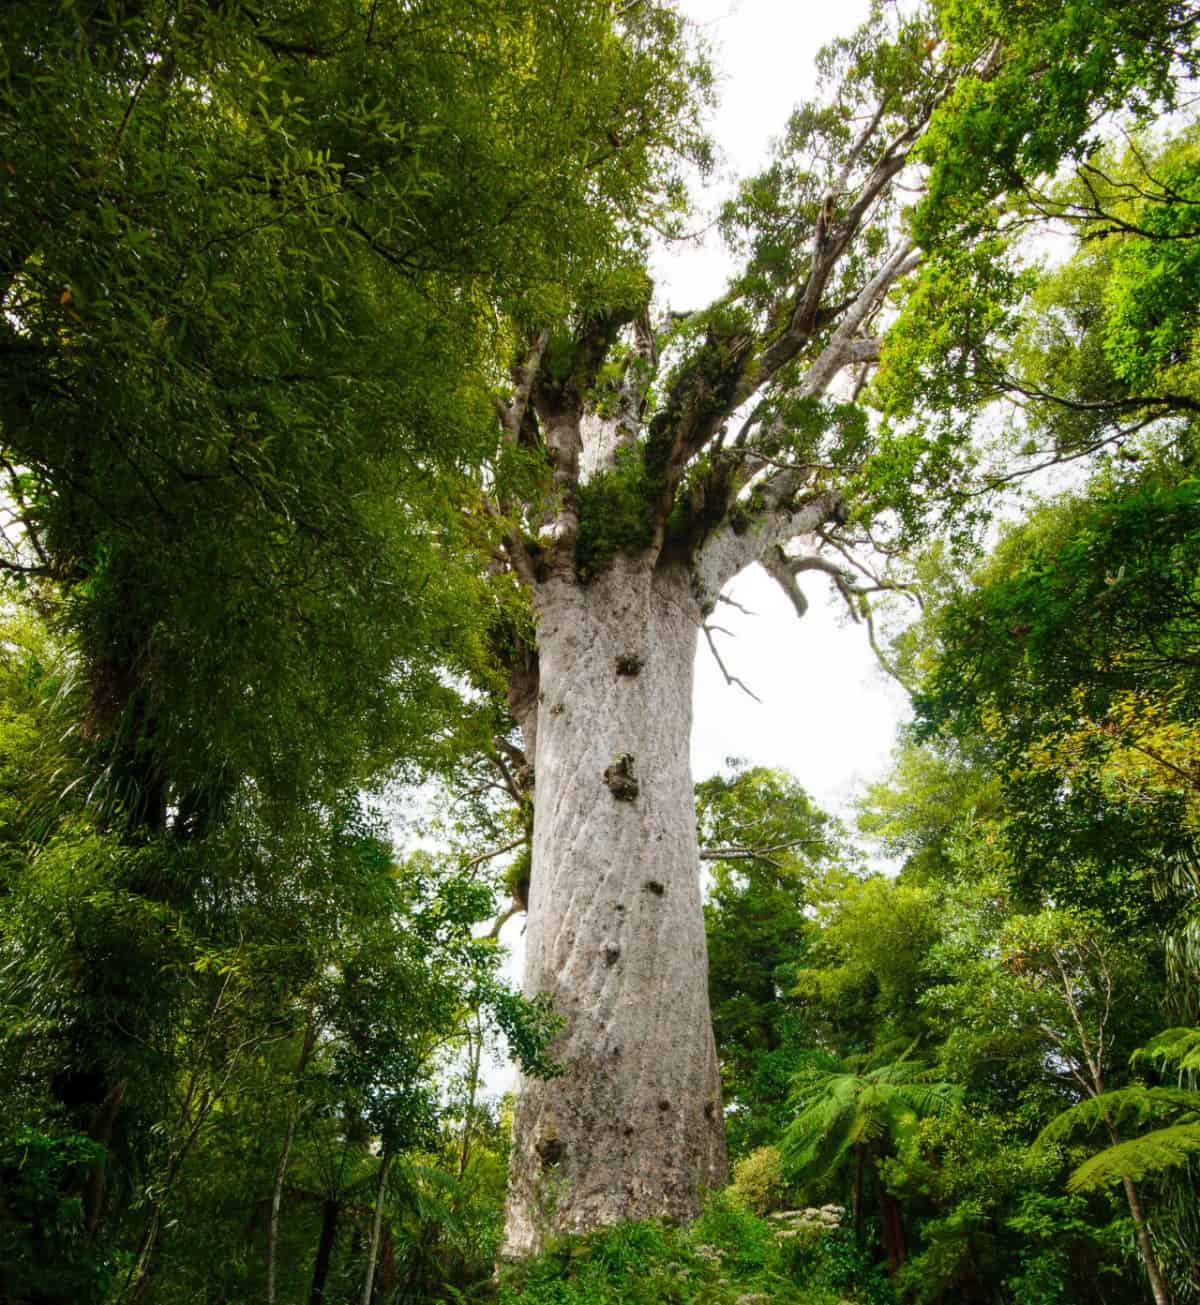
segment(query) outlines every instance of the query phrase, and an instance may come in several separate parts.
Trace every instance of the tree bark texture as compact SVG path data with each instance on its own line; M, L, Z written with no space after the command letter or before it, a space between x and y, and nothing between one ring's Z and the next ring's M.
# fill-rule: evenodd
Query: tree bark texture
M689 752L693 664L700 615L687 568L622 556L587 584L560 573L537 588L539 690L523 721L527 743L536 736L533 868L528 922L525 991L550 994L567 1024L552 1050L566 1072L556 1081L523 1080L517 1108L504 1254L510 1258L534 1253L550 1233L583 1230L638 1216L685 1219L698 1213L700 1192L725 1180L726 1162L718 1069L708 1003L706 954Z
M294 1106L289 1114L285 1139L273 1182L267 1244L267 1280L266 1297L267 1305L275 1305L278 1237L283 1190L288 1164L298 1122L299 1112Z
M1154 1251L1139 1194L1130 1177L1125 1177L1122 1182L1135 1230L1135 1234L1146 1271L1152 1294L1157 1305L1171 1305L1171 1298L1161 1269Z

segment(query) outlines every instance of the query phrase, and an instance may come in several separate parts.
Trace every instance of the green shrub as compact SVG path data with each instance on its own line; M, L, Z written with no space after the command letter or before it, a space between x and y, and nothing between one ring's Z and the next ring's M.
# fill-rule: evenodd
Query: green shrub
M74 1133L51 1135L30 1127L22 1127L0 1143L0 1300L69 1299L83 1305L103 1299L111 1268L85 1235L82 1193L92 1166L104 1160L104 1148L85 1136Z
M762 1216L782 1207L786 1190L781 1154L775 1146L764 1146L755 1150L734 1165L732 1189L733 1195L751 1212Z
M790 1269L796 1250L778 1236L779 1226L753 1214L726 1192L712 1199L699 1219L686 1229L653 1221L627 1223L579 1237L560 1239L538 1258L504 1270L499 1287L499 1305L736 1305L747 1296L772 1305L838 1305L842 1298L835 1288L797 1278Z

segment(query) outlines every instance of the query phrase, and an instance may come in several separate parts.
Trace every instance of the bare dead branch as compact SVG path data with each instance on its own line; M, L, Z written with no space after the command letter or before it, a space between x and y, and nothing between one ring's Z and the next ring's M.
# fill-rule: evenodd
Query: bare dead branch
M762 701L739 677L732 675L728 670L716 646L712 636L712 629L705 623L702 627L710 649L728 685L738 687L756 702L761 705Z

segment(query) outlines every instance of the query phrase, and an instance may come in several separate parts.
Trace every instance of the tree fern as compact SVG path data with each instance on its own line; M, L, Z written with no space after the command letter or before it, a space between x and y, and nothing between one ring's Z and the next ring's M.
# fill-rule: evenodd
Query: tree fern
M1084 1192L1107 1186L1127 1178L1137 1181L1149 1175L1156 1175L1185 1164L1195 1155L1200 1154L1200 1121L1162 1128L1107 1148L1083 1163L1072 1174L1068 1181L1068 1190Z
M1145 1046L1133 1054L1133 1063L1148 1063L1162 1069L1172 1067L1182 1076L1188 1076L1189 1085L1195 1087L1193 1076L1200 1072L1200 1028L1188 1027L1175 1027L1159 1033Z
M1060 1114L1043 1129L1035 1144L1039 1146L1063 1141L1072 1136L1093 1131L1109 1124L1119 1127L1129 1125L1141 1126L1153 1120L1184 1117L1188 1119L1200 1115L1200 1094L1187 1089L1156 1087L1135 1084L1078 1103Z
M960 1099L961 1090L948 1083L935 1081L927 1068L902 1059L868 1071L856 1071L845 1064L802 1072L795 1081L792 1098L799 1111L782 1138L781 1150L793 1173L822 1177L836 1168L856 1147L868 1148L902 1134L921 1117L939 1113Z
M1194 1086L1200 1065L1200 1029L1184 1027L1165 1030L1133 1054L1133 1063L1148 1063L1163 1071L1172 1069L1177 1073L1179 1086L1148 1086L1137 1083L1078 1103L1056 1117L1039 1135L1036 1146L1065 1141L1068 1137L1097 1129L1142 1128L1153 1122L1166 1121L1164 1126L1109 1146L1076 1168L1067 1182L1071 1191L1091 1191L1126 1179L1135 1181L1185 1165L1200 1152L1200 1093Z

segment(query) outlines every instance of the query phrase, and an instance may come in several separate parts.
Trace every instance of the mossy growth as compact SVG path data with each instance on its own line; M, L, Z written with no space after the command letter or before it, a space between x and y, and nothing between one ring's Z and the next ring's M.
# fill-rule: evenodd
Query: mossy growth
M603 780L618 801L634 801L640 790L640 784L634 773L634 757L628 753L619 755L603 773Z
M576 573L584 580L604 569L619 552L634 554L649 546L654 534L654 511L679 468L671 468L679 440L702 442L728 413L739 381L749 368L748 353L754 337L741 315L728 313L708 316L703 326L706 336L671 375L667 387L669 398L648 423L642 440L617 452L614 467L599 473L578 489L579 519L575 553ZM668 538L686 538L699 505L676 494L667 525ZM709 462L703 458L691 468L690 483L701 488L708 478Z
M635 445L618 451L612 468L599 473L579 488L579 523L575 548L575 571L583 580L602 571L619 552L634 554L649 546L653 536L652 512L653 488L646 473L641 445Z
M527 842L518 852L504 875L504 886L516 905L523 909L528 909L528 905L532 866L531 847Z

